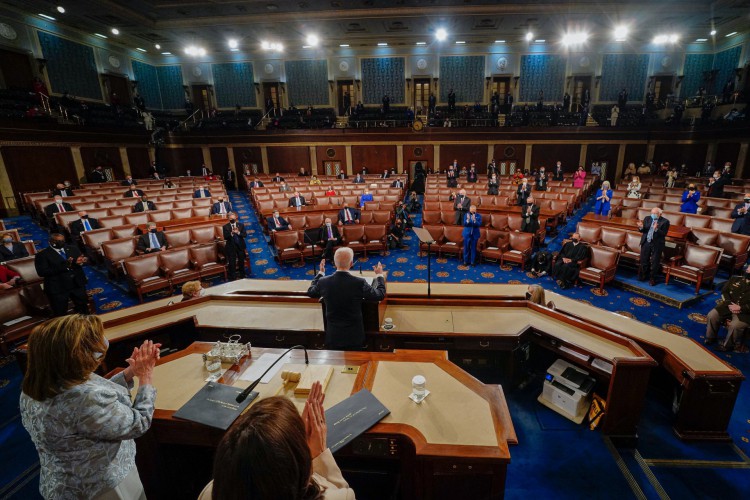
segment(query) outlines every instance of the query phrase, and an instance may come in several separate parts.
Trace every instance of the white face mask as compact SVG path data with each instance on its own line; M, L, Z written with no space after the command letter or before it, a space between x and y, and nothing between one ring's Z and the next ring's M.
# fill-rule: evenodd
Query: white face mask
M97 352L93 354L96 360L97 360L101 359L104 355L104 353ZM109 346L109 342L107 338L105 336L104 338L104 343L107 349L108 349Z

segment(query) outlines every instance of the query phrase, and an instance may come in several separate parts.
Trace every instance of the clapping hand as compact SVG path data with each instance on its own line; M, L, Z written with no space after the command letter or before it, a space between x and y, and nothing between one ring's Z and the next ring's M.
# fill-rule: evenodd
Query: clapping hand
M377 266L373 267L373 269L376 275L382 275L384 271L383 272L383 267L381 262L378 262Z
M741 306L735 303L731 303L728 307L731 313L734 314L739 314L741 311Z
M327 449L327 428L323 406L325 395L323 392L321 383L317 381L313 383L302 413L302 417L305 427L307 441L312 458L316 458Z
M326 263L325 259L322 259L319 265L319 272L323 274L325 274L325 269Z
M126 381L131 381L134 377L138 377L141 385L150 385L154 366L160 358L160 343L155 343L150 340L145 340L141 346L134 348L130 357L126 361L129 365L124 371Z

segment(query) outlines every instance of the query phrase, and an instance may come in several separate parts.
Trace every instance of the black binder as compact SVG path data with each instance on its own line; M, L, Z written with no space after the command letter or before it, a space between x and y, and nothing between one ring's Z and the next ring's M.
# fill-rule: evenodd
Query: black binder
M373 426L385 417L391 413L368 389L363 389L350 397L330 408L325 412L327 427L327 445L333 454Z
M175 413L173 417L200 423L212 427L224 430L228 429L231 425L249 405L253 402L254 398L247 398L241 403L237 403L236 399L243 389L219 383L209 382Z

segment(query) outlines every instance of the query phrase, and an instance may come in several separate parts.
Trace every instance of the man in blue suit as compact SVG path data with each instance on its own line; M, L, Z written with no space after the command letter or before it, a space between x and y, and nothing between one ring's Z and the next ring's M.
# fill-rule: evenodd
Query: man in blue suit
M463 265L469 265L476 266L476 260L477 246L480 236L480 230L482 223L482 216L476 212L476 205L471 205L468 213L463 218L463 224L464 228L462 233L464 242L463 255Z
M193 197L194 198L209 198L211 197L210 190L206 189L204 185L200 185L198 189L194 192Z

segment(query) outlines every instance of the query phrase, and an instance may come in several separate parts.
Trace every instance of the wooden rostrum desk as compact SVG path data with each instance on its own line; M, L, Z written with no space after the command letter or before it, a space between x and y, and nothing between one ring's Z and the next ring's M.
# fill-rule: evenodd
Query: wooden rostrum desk
M461 366L464 358L483 356L496 360L498 369L512 378L527 355L556 355L584 368L597 378L597 393L608 400L607 414L600 427L607 435L628 439L635 436L651 368L658 362L659 367L650 378L665 381L675 396L674 432L682 439L728 439L727 428L743 376L740 372L693 340L548 291L547 298L555 303L556 311L529 304L523 299L527 285L459 284L433 283L431 300L426 298L427 284L387 282L387 299L380 303L364 303L368 351L383 352L404 349L435 349L449 352L450 359ZM165 299L101 315L111 344L105 361L109 367L124 366L123 361L144 338L153 338L181 350L197 340L215 341L237 332L256 346L280 348L301 344L311 349L323 349L323 321L320 303L304 296L310 281L248 280L236 281L208 289L206 297L172 305ZM385 317L393 317L396 329L387 333L379 329ZM596 358L612 365L612 374L591 364Z
M399 498L410 499L503 498L507 463L511 462L508 445L518 443L501 387L482 384L449 361L444 351L398 351L390 353L325 351L310 351L310 363L334 365L334 374L326 390L325 408L331 407L362 388L367 388L391 411L390 415L336 454L337 462L360 499ZM210 349L211 343L196 342L185 349L162 359L154 372L154 384L157 389L156 408L151 429L137 441L137 464L148 498L195 498L211 476L213 453L223 431L173 418L173 413L203 386L207 374L200 354ZM224 365L223 383L244 387L249 383L237 380L239 373L264 353L282 354L282 349L255 348L239 365ZM293 385L283 388L278 374L270 383L259 385L260 399L278 394L286 395L302 410L305 398L295 397ZM417 374L424 375L433 391L420 406L408 399L412 377ZM294 350L290 358L280 369L304 370L304 354ZM358 366L357 374L342 373L343 366Z

